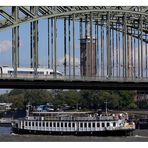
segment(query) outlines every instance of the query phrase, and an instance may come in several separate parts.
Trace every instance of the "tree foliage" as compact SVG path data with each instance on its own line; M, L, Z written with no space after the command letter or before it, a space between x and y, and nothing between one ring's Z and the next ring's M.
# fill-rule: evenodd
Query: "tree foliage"
M120 109L118 110L127 109L133 109L137 108L137 101L136 103L134 99L135 95L135 91L125 91L105 90L53 90L33 89L34 90L26 89L28 90L20 89L15 90L15 89L8 92L10 93L0 95L0 102L9 102L13 103L13 108L15 108L20 109L25 108L26 103L30 102L28 103L35 105L43 104L48 103L52 103L56 108L64 106L65 104L70 106L73 107L77 105L81 107L83 109L101 109L105 108L105 103L107 100L109 109Z

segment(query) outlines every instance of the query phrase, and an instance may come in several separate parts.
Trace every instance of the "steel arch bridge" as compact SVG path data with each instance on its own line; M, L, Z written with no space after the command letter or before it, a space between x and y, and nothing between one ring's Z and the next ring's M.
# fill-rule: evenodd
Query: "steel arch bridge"
M88 6L32 6L28 7L22 6L13 6L11 7L0 7L0 34L4 30L11 28L12 32L12 62L11 64L14 69L14 76L4 75L0 74L0 88L20 88L18 87L27 88L32 88L36 87L40 88L88 88L93 89L97 88L108 89L116 88L123 89L148 89L148 48L147 50L148 42L148 7L144 6ZM63 52L63 63L60 65L63 73L63 77L59 78L55 76L52 78L41 76L37 76L37 70L39 67L39 41L42 36L40 36L39 27L38 23L43 20L47 20L47 28L48 36L46 37L48 41L47 43L48 47L47 52L48 56L47 63L48 68L52 68L56 73L59 65L58 60L59 52ZM34 68L34 77L20 77L17 73L17 69L20 65L19 51L20 47L20 26L25 23L30 25L30 49L30 67ZM89 53L84 53L82 40L86 42L85 48L89 48ZM78 65L76 61L77 52L79 52L79 58L80 64ZM62 30L62 39L60 39L58 30ZM79 45L79 51L76 51L77 42ZM63 47L59 47L61 43ZM60 25L57 25L60 20ZM88 71L90 72L83 72Z

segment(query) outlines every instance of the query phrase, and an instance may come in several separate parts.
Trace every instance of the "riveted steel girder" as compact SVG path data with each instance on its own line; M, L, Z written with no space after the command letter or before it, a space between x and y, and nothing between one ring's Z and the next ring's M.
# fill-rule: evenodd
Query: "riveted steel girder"
M147 33L148 32L148 28L145 27L148 22L148 7L144 6L106 6L108 7L102 6L38 6L37 13L35 16L31 11L30 7L18 6L17 5L20 14L21 12L25 15L22 16L21 14L18 19L19 20L15 20L14 17L7 12L7 7L0 7L0 15L5 19L1 19L0 22L0 31L5 29L9 27L13 27L18 26L24 23L32 22L36 21L40 19L45 19L55 17L58 19L59 18L68 17L69 15L73 16L71 15L75 14L75 20L79 20L81 18L85 18L85 14L90 14L91 11L93 13L93 17L99 20L100 19L101 21L101 15L107 15L108 12L110 12L113 17L110 20L111 24L113 22L119 24L117 23L122 23L122 18L125 12L126 13L127 13L129 17L128 16L127 23L127 27L129 26L132 28L138 27L138 23L137 26L133 25L135 21L138 22L140 18L139 16L142 15L143 26L141 30L145 33ZM144 36L143 38L143 42L145 40Z
M143 8L139 10L133 9L130 8L132 7L120 7L123 9L121 9L117 7L69 7L60 7L62 6L50 7L44 6L38 7L38 16L36 17L34 17L30 10L24 7L20 6L18 6L20 11L24 10L22 11L27 14L26 15L27 16L19 17L21 21L17 22L15 22L10 26L6 26L9 27L13 27L15 25L19 25L20 23L24 23L29 21L29 22L37 20L42 18L55 17L53 16L59 17L66 16L74 14L80 14L77 16L79 16L86 13L95 12L104 13L104 14L110 11L111 13L115 13L114 18L118 17L118 15L122 16L124 14L122 13L127 13L131 14L131 17L139 19L138 16L139 15L143 15L145 18L148 17L147 7L143 7ZM10 17L8 13L4 10L8 8L6 7L1 7L0 10L8 16ZM39 12L41 9L47 12L46 14L40 15L39 16ZM25 18L27 17L28 15L34 18L32 19L31 19L28 17L28 19ZM145 20L147 23L148 21L147 19L146 19Z
M17 74L17 67L19 67L19 26L15 26L17 27L12 28L12 66L14 69L14 76L18 75ZM17 21L19 16L18 11L18 7L14 6L13 8L12 6L12 14L16 21Z

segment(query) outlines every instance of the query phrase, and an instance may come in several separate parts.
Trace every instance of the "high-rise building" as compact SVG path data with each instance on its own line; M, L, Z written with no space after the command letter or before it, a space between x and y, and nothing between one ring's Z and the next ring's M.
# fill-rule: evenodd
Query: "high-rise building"
M90 37L84 37L86 38L81 38L80 41L80 66L81 76L96 76L96 70L97 72L96 67L96 40L94 37L92 40L92 49L91 46L91 41Z

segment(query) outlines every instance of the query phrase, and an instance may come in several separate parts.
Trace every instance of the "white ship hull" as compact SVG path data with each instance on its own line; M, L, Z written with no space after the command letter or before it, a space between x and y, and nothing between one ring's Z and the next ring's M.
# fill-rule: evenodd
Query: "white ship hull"
M107 121L101 120L88 120L82 121L84 120L73 121L75 120L63 121L60 120L58 121L53 120L55 121L37 120L18 120L13 123L12 125L12 129L14 133L25 134L39 134L58 135L88 135L107 136L122 136L131 135L133 130L136 128L133 126L129 126L128 124L122 125L121 124L118 120L105 120Z

